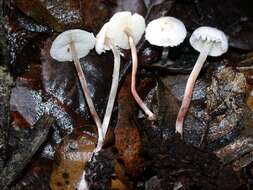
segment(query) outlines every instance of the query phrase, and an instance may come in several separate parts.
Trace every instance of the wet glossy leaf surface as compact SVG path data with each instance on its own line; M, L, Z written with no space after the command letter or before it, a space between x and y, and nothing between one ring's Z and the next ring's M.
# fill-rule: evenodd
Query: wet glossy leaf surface
M15 5L24 13L28 16L32 18L39 23L44 23L52 28L57 31L62 31L63 29L62 25L61 25L55 17L51 15L41 3L39 0L32 0L27 3L27 1L21 0L15 0Z
M28 138L30 137L25 135L23 139L19 139L19 143L18 145L13 151L11 155L11 159L7 161L7 162L1 172L1 183L0 185L1 189L6 189L17 177L22 171L25 167L30 161L39 148L45 141L49 132L50 128L53 124L54 122L54 118L50 118L49 116L44 116L35 125L34 127L35 129L31 131L30 136L32 138ZM12 169L15 168L15 170Z
M56 190L62 188L71 190L76 188L82 175L83 170L87 162L90 158L92 156L92 152L95 147L96 140L94 137L84 133L78 129L70 135L64 138L63 142L61 144L57 149L55 157L53 170L51 176L51 180L50 184L51 188Z

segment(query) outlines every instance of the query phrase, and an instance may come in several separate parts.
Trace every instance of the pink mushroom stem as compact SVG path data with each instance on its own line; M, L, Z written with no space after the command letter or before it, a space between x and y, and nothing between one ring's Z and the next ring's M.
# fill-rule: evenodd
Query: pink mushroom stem
M191 102L192 96L193 91L196 80L207 57L211 46L210 44L209 44L205 46L205 47L200 53L200 54L192 71L187 81L187 82L186 86L182 103L177 117L176 124L176 132L178 132L183 138L183 128L184 120L189 108Z
M138 62L137 53L134 41L131 35L130 35L126 32L128 36L128 40L130 48L131 48L132 62L132 67L131 84L131 91L133 95L133 96L138 104L148 117L149 120L155 120L156 118L155 114L151 111L150 110L140 97L137 92L136 87L136 75L138 67Z
M77 55L76 50L74 43L70 43L70 50L73 57L75 67L76 67L77 72L82 88L84 94L89 108L92 116L94 120L98 130L98 143L96 144L100 145L105 140L103 140L104 138L101 121L95 108L94 104L90 95L86 79L79 60Z

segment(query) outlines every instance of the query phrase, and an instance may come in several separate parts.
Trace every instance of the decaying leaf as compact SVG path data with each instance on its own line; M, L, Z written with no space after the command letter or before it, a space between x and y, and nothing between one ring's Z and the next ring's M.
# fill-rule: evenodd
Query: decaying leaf
M130 91L130 76L125 81L119 93L118 108L118 121L114 131L115 135L115 145L119 153L120 158L123 162L126 168L126 172L134 176L140 176L142 169L141 164L142 166L142 158L140 157L141 141L140 133L138 128L134 122L132 117L135 112L136 105ZM133 113L130 116L129 113Z
M50 185L53 190L57 190L63 188L67 190L71 190L77 188L79 181L80 180L86 164L91 157L92 153L96 146L96 138L78 131L78 129L71 135L65 137L63 141L59 146L56 153L53 170L51 176L51 180Z
M22 0L15 0L15 5L21 10L28 16L33 18L33 19L39 23L44 23L49 26L51 27L58 32L63 31L63 27L58 21L55 17L53 17L41 3L39 0L32 0L28 1Z

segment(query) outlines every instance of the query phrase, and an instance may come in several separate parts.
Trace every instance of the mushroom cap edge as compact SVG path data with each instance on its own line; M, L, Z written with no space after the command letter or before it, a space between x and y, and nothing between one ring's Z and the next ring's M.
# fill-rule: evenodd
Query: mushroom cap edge
M50 49L50 53L51 57L58 61L62 62L67 61L73 61L72 55L70 51L69 45L71 42L74 43L76 50L77 55L79 59L87 55L91 49L93 49L95 45L96 40L93 34L84 30L78 29L71 29L73 30L68 30L63 32L56 37L52 44L52 45Z
M212 27L204 26L200 26L202 27L197 28L192 34L189 41L190 41L191 46L196 50L200 52L202 50L205 43L213 43L212 47L209 52L209 55L212 56L216 57L221 55L227 52L228 48L228 39L224 32L216 28Z

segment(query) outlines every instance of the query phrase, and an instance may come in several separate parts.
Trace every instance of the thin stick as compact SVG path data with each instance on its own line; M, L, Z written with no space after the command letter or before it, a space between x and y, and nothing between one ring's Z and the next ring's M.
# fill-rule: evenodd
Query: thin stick
M182 103L182 104L179 111L176 122L176 132L177 132L182 135L181 136L182 138L183 132L183 125L186 114L189 108L189 106L191 102L193 90L196 80L205 61L208 55L208 51L201 51L201 52L191 73L187 81L187 82Z
M132 63L132 67L131 84L131 91L133 95L133 96L138 104L148 117L149 120L155 120L156 118L154 113L150 111L150 110L142 100L139 96L136 89L136 75L138 67L138 61L136 48L132 36L128 34L128 38L130 49L131 47Z
M89 108L92 116L96 124L98 131L98 144L104 141L103 139L104 137L102 128L101 123L101 121L96 111L91 97L89 91L86 79L85 80L85 76L81 67L81 65L76 52L75 45L72 43L70 43L70 50L72 54L74 62L76 68L80 83L81 83L82 89L84 94Z

